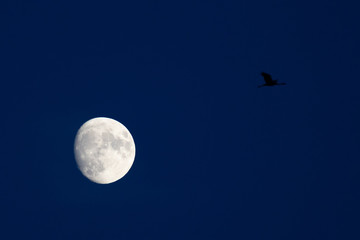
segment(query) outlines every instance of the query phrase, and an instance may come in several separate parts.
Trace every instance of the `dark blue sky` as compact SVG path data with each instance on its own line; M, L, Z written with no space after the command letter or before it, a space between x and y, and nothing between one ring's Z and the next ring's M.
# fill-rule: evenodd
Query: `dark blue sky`
M359 239L360 129L360 105L359 86L360 55L359 4L355 1L268 1L262 0L242 1L32 1L1 1L0 12L1 35L0 40L1 118L1 235L8 239L273 239ZM98 185L87 180L76 167L73 151L75 133L86 120L100 116L113 118L124 124L133 134L137 151L133 167L123 179L108 185ZM263 81L260 74L264 70L288 85L269 88L256 88Z

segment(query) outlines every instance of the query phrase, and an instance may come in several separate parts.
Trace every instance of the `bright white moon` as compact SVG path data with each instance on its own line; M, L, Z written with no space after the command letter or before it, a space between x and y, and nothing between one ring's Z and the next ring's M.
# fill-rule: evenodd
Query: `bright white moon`
M135 155L135 143L128 129L118 121L108 118L102 117L98 117L85 122L78 131L75 139L74 150L76 162L82 174L95 183L104 184L115 182L124 176L130 169L134 161Z

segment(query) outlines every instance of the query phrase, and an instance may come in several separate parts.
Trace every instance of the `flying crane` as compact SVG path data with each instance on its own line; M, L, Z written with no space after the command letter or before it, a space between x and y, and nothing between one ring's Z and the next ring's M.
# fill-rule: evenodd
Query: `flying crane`
M261 74L264 78L265 84L260 85L258 86L259 88L265 86L269 86L282 85L286 85L286 83L278 83L277 80L273 80L270 74L268 74L264 72L261 73Z

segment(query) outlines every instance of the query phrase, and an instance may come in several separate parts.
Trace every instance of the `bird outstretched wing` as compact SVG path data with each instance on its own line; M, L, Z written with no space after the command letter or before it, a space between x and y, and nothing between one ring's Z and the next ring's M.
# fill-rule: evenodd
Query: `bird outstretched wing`
M264 72L261 73L261 74L264 78L264 80L266 84L270 84L274 82L273 81L271 75Z

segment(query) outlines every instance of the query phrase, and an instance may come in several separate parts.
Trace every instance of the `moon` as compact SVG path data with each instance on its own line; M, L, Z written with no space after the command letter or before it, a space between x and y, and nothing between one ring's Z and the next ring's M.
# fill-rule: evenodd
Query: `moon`
M74 145L74 150L76 162L79 169L85 177L94 182L100 184L106 184L115 182L125 176L133 164L135 156L135 144L132 136L127 128L122 124L114 119L102 117L98 117L89 120L81 126L76 135Z

